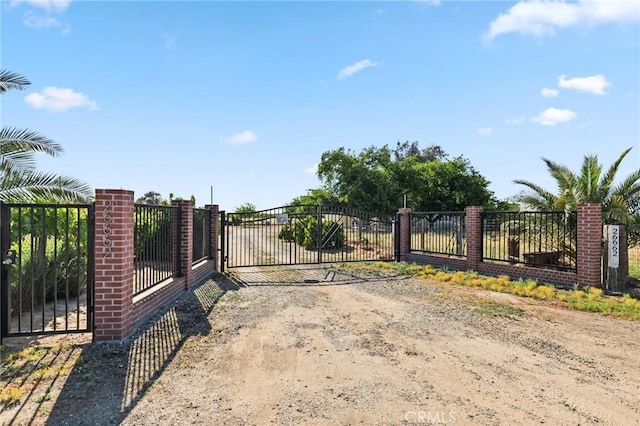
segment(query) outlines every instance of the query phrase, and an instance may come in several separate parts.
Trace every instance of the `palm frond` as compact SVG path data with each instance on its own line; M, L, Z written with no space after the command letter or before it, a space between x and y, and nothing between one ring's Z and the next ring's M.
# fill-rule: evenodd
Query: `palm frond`
M622 152L622 153L614 163L610 167L607 172L603 175L601 180L599 184L599 191L598 198L602 200L606 199L610 193L610 189L615 179L619 166L628 153L631 151L632 147L631 147Z
M2 175L0 179L0 200L7 202L86 202L92 195L91 187L86 183L74 178L51 173L27 171L11 171Z
M23 90L26 86L30 84L29 80L19 74L6 70L0 70L0 94L5 92L9 90Z
M602 172L602 167L599 162L597 156L593 155L589 155L584 157L581 171L576 183L576 205L579 203L602 202L602 199L598 199L599 192L599 183Z

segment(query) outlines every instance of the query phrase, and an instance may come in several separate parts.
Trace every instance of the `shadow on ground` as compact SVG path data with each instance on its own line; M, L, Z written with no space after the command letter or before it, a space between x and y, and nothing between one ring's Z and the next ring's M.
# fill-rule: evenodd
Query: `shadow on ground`
M354 270L345 270L329 265L322 266L315 264L313 265L296 265L265 267L232 268L226 272L227 278L239 286L327 286L342 285L376 281L387 281L391 279L403 279L408 277L392 273L376 276L372 276L371 272L360 273Z
M163 313L150 320L125 342L114 344L87 344L82 350L44 423L50 425L119 424L144 396L151 385L164 371L190 337L208 335L212 329L208 317L215 305L226 292L239 290L238 284L222 276L217 275L182 295Z

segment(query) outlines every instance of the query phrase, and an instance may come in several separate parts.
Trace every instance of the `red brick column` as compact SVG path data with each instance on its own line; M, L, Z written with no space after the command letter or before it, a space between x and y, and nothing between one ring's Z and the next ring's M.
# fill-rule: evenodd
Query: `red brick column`
M602 236L602 205L595 203L584 204L578 205L577 212L577 280L580 285L601 286Z
M467 247L467 262L469 269L475 270L480 263L482 263L483 257L482 216L483 208L479 206L467 206L465 209L465 223Z
M400 261L403 262L407 260L408 255L410 251L411 227L411 214L412 210L409 208L400 208L398 212L400 216L400 254L399 252Z
M218 255L219 235L219 205L205 205L205 209L210 212L210 238L209 242L210 252L210 257L213 261L215 266L215 271L219 271Z
M193 205L191 200L172 200L172 205L180 208L179 238L179 242L177 246L179 251L180 267L181 272L185 279L185 289L188 289L192 283L192 272L191 274L193 255L192 250L193 242L192 238L193 228Z
M94 326L94 341L121 341L130 334L133 324L132 299L134 272L133 264L134 254L134 195L133 191L119 190L97 189L95 204L95 228L94 232L95 242L95 282L94 297L95 303Z

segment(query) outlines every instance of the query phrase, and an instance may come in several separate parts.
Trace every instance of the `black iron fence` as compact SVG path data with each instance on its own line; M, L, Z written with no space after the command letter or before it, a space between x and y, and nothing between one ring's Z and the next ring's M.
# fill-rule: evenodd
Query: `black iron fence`
M482 212L482 227L483 259L489 261L504 262L572 271L576 271L577 221L577 216L575 212L568 213L557 211L546 212Z
M135 204L134 231L134 296L180 273L180 263L177 257L179 252L174 245L179 241L180 221L180 207Z
M414 251L455 256L466 256L465 212L416 212L411 214L411 228L410 251Z
M1 244L0 251L2 256L1 315L2 336L33 334L80 332L91 331L93 324L93 248L94 244L93 221L93 204L1 204L0 211Z
M193 221L192 244L192 260L193 264L197 263L211 256L210 250L211 220L209 210L198 208L193 208Z

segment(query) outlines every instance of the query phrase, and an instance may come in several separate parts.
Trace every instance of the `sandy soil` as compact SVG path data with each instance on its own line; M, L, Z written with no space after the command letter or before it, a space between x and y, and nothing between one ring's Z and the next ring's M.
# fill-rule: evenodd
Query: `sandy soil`
M0 410L0 423L26 424L225 425L401 425L405 424L518 425L543 424L560 425L640 425L640 323L561 309L552 305L513 296L397 277L356 277L327 266L316 267L243 269L228 278L218 277L193 290L123 345L72 345L80 360L66 377L37 385L48 386L51 397L42 402L37 387L21 404Z

